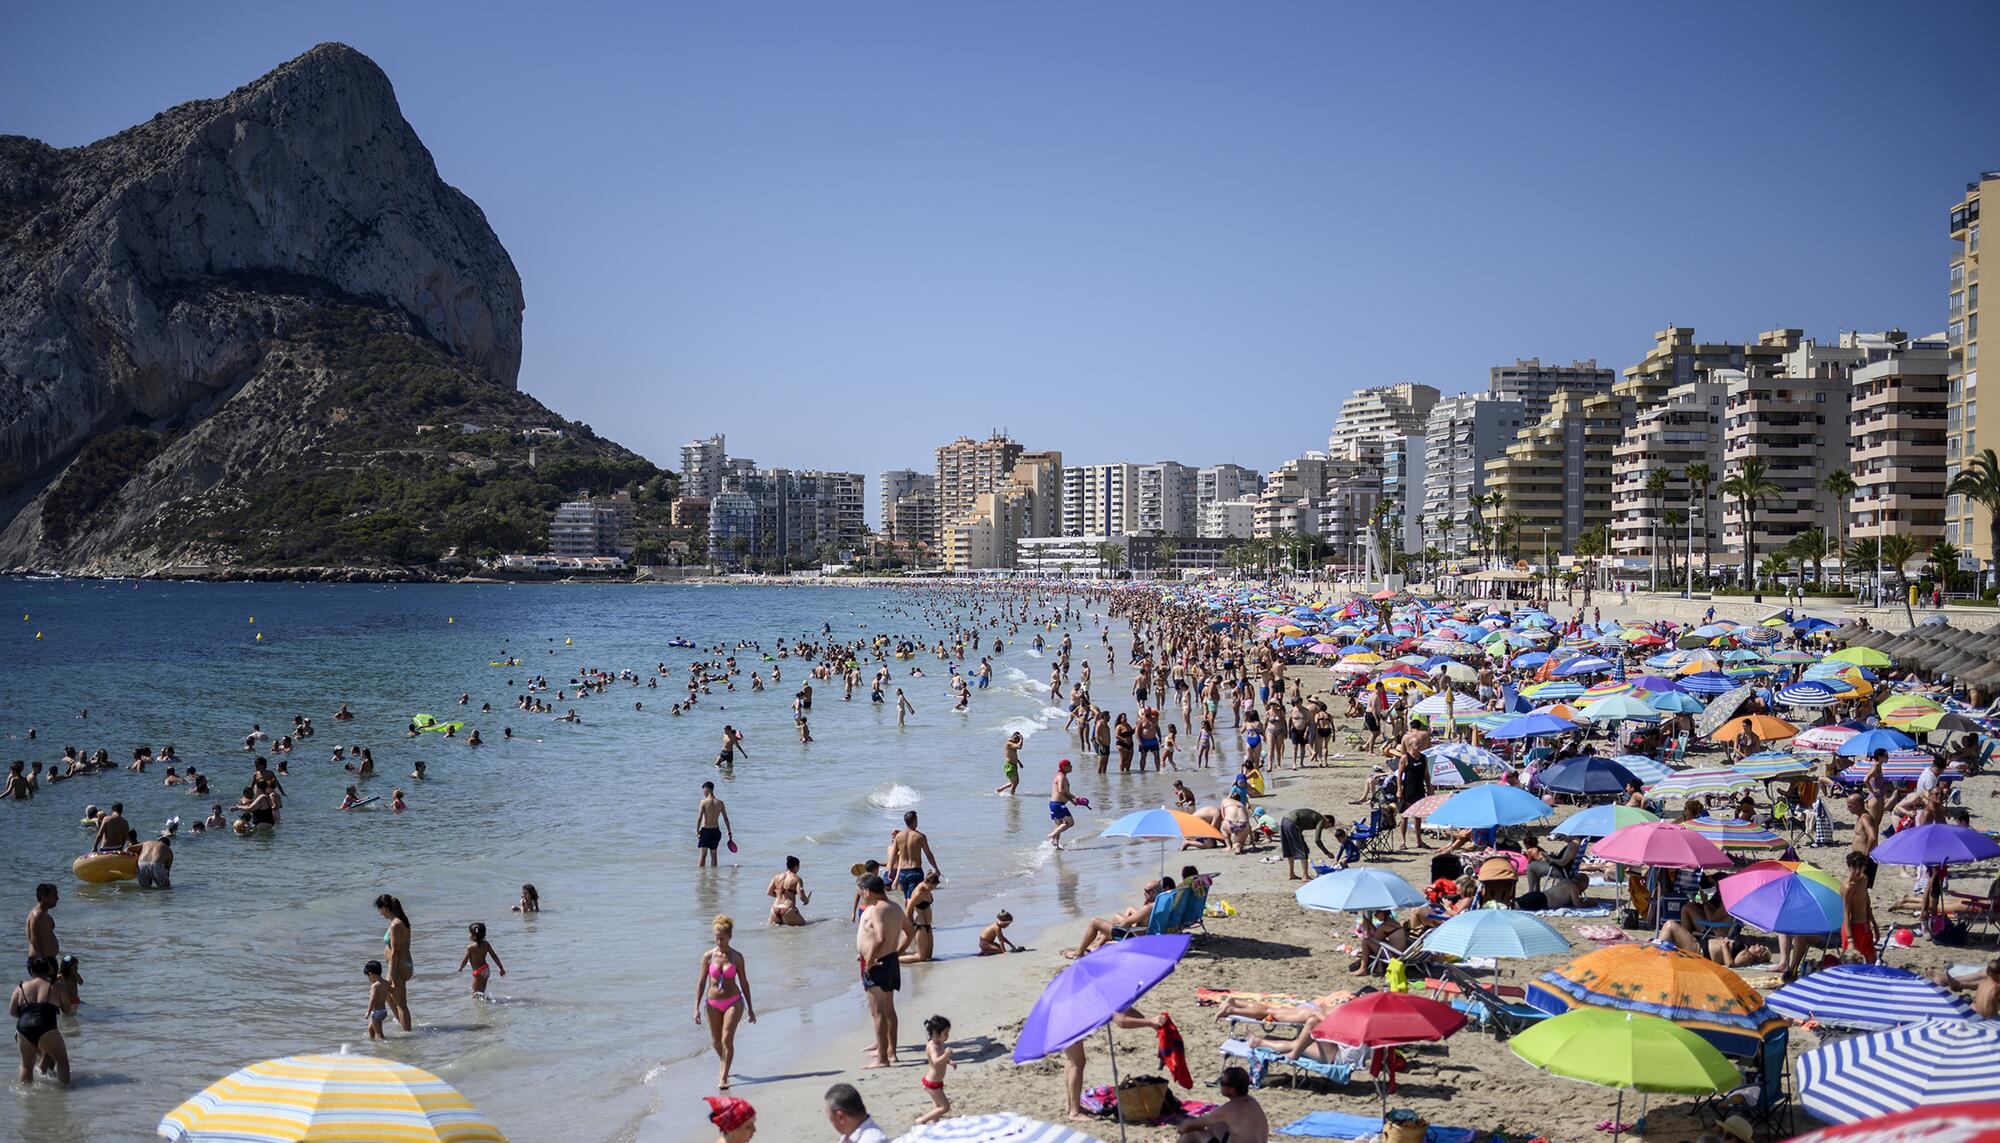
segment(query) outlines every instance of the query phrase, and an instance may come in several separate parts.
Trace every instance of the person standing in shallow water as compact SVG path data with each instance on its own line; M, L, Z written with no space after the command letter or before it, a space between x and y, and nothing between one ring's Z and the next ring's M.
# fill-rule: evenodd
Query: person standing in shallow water
M702 783L703 796L697 808L698 867L712 865L719 866L718 846L723 840L724 830L728 831L729 839L733 841L733 831L724 802L715 796L713 781Z
M378 895L374 903L378 913L390 922L383 938L388 965L388 977L392 992L391 1007L402 1031L412 1031L412 1020L407 998L407 986L413 976L412 927L398 898L387 893Z

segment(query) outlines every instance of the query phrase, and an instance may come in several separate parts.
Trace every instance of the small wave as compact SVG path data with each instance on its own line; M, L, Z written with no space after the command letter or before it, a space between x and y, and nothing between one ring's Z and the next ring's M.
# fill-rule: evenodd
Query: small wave
M1025 672L1013 667L1008 667L1005 672L1004 677L1007 682L1014 683L1026 682L1031 678Z
M1026 652L1029 656L1034 657L1039 659L1043 657L1043 652L1030 647Z
M1002 723L999 729L1008 734L1017 733L1021 734L1024 740L1033 736L1047 725L1043 722L1025 717L1013 717Z
M1067 720L1071 713L1065 708L1052 705L1043 706L1041 713L1042 718L1049 721L1060 720Z
M915 789L899 782L890 781L877 786L865 799L868 804L880 809L891 810L902 810L912 808L922 800L922 795Z

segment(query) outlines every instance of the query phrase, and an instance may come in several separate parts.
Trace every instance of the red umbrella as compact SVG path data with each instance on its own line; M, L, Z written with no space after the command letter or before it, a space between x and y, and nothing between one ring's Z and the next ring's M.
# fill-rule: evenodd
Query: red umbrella
M1901 1141L1936 1140L1952 1143L2000 1143L2000 1102L1976 1102L1917 1108L1844 1126L1830 1127L1800 1138L1796 1143L1897 1143Z
M1467 1016L1447 1004L1421 996L1388 991L1372 993L1341 1005L1312 1028L1312 1038L1335 1043L1379 1049L1410 1043L1441 1041L1467 1025ZM1386 1059L1388 1089L1378 1088L1386 1118L1386 1094L1394 1091L1395 1053L1379 1050L1370 1071L1373 1075Z

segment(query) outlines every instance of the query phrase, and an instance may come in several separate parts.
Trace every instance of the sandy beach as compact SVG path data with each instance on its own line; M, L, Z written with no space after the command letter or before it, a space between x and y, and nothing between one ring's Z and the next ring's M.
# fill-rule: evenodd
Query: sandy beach
M1081 924L1035 935L1030 953L983 959L964 957L906 971L906 992L900 999L906 1067L858 1071L864 1018L858 991L814 1007L812 1048L791 1055L790 1077L741 1086L735 1091L758 1107L760 1133L786 1139L834 1138L819 1107L826 1085L843 1080L857 1085L873 1114L894 1138L931 1104L918 1085L922 1018L937 1009L952 1017L960 1067L947 1080L955 1114L1011 1111L1051 1120L1061 1119L1061 1071L1059 1057L1017 1067L1008 1057L1034 996L1066 964L1059 950L1075 945ZM1176 972L1139 1002L1141 1012L1170 1011L1185 1039L1196 1085L1183 1098L1215 1101L1220 1044L1231 1035L1196 998L1197 988L1224 988L1310 997L1370 982L1349 975L1352 915L1309 912L1296 904L1274 841L1239 856L1218 850L1167 855L1170 872L1187 862L1220 876L1209 901L1233 905L1235 916L1211 918ZM1418 1050L1389 1106L1414 1108L1432 1123L1575 1143L1600 1136L1595 1126L1612 1115L1613 1091L1544 1075L1514 1056L1506 1043L1474 1025L1441 1045ZM1367 813L1359 801L1374 760L1349 749L1338 765L1272 772L1272 795L1260 801L1272 814L1307 805L1352 821ZM1313 1080L1300 1085L1275 1068L1257 1096L1275 1128L1315 1110L1378 1115L1379 1102L1363 1070L1338 1089ZM1573 947L1565 954L1501 963L1500 983L1520 985L1601 945L1577 933L1578 927L1615 924L1615 917L1550 917ZM1992 954L1983 947L1944 948L1921 939L1911 948L1890 948L1885 962L1920 971L1981 962ZM1687 1096L1658 1096L1648 1110L1648 1138L1688 1140L1713 1126L1696 1123ZM1890 911L1912 886L1912 870L1884 866L1872 898L1884 932L1915 917ZM1120 1076L1160 1073L1152 1034L1122 1031L1116 1035ZM1846 811L1837 808L1833 845L1799 850L1800 857L1839 877L1849 848ZM668 1132L674 1101L670 1098L640 1140L706 1139L712 1134L689 1107L680 1133ZM1427 884L1431 851L1409 848L1375 860L1417 885ZM1990 772L1964 782L1963 801L1981 825L2000 781ZM1718 617L1755 622L1773 609L1747 602L1718 601ZM1100 1033L1090 1041L1089 1085L1111 1082ZM977 930L938 933L943 956L969 951ZM1605 618L1637 618L1648 605L1638 599L1620 607L1614 594L1602 601ZM1781 985L1777 972L1747 967L1740 974L1764 992ZM1810 1029L1792 1029L1791 1059L1821 1042ZM1108 1119L1077 1125L1102 1139L1118 1139L1117 1123ZM1295 666L1309 693L1325 687L1326 671ZM1958 875L1956 888L1974 892L1992 873L1969 870ZM1174 1138L1170 1127L1132 1128L1129 1138ZM1339 719L1343 747L1359 723ZM1169 776L1130 779L1168 789ZM1097 820L1076 831L1086 837L1105 823ZM1637 1118L1636 1098L1628 1098L1625 1118ZM1591 899L1609 899L1612 889L1595 887ZM1136 903L1141 887L1135 880L1126 896ZM1800 1111L1800 1131L1813 1121ZM1234 752L1220 766L1235 768Z

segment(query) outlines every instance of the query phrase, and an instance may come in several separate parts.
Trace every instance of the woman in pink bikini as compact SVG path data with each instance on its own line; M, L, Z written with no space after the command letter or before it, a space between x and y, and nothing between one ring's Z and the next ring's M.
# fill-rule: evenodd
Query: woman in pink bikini
M736 1029L745 1017L754 1025L756 1018L750 995L745 963L742 954L732 947L733 921L728 915L718 915L713 922L714 947L704 953L700 963L694 1021L702 1024L706 1012L713 1047L720 1060L718 1090L728 1090Z

